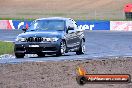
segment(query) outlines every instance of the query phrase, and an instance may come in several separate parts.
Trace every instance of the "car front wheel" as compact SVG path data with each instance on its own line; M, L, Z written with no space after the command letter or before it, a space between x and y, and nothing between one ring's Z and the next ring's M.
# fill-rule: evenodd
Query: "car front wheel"
M57 51L56 56L60 56L65 53L66 49L66 44L63 40L60 44L60 48L58 52Z

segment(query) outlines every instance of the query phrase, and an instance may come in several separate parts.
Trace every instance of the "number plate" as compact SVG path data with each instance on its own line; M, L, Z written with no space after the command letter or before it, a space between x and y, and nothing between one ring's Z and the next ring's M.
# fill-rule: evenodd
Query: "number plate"
M39 47L39 45L29 45L29 47Z

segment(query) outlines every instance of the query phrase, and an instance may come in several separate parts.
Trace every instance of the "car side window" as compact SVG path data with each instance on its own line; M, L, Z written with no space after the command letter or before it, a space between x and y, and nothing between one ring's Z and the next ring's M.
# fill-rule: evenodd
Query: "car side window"
M77 25L75 21L73 19L72 22L74 26L74 30L76 31L77 29Z
M69 27L70 27L74 28L74 24L73 24L72 20L69 20Z
M69 18L66 22L67 29L67 33L71 33L75 31L73 30L68 30L69 26L70 27L74 28L74 26L71 20Z

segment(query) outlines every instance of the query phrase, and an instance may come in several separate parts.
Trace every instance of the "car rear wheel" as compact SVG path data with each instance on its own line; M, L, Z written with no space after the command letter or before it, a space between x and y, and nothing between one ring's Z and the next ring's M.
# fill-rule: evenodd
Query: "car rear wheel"
M66 52L66 44L63 40L60 44L60 48L58 52L57 51L56 56L60 56Z
M79 55L80 55L85 53L85 43L83 39L82 40L78 50L77 52L76 50L76 54Z
M16 58L24 58L25 54L17 53L15 53Z

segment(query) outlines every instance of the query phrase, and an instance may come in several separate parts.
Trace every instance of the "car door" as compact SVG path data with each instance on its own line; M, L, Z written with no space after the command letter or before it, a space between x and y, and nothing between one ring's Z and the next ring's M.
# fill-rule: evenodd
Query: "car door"
M76 40L77 45L80 45L80 43L82 39L83 35L84 37L83 31L78 28L77 24L73 19L73 23L75 28Z
M77 37L75 27L72 20L70 20L72 19L68 20L67 26L67 30L68 30L67 32L66 38L67 40L67 47L71 49L75 47L76 47ZM69 30L68 29L69 28L73 28L73 30Z
M75 32L74 30L75 35L75 39L74 37L75 43L76 46L80 45L81 37L80 39L81 34L80 29L79 31L76 23L74 20L72 20L74 27Z

